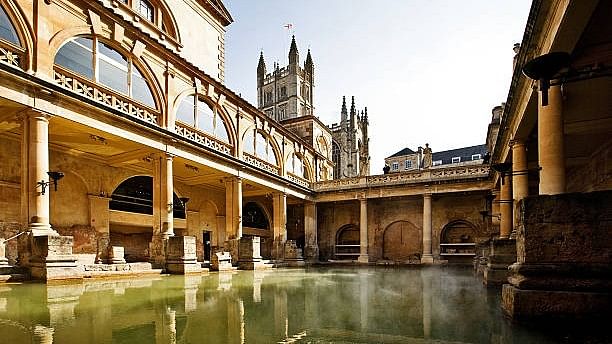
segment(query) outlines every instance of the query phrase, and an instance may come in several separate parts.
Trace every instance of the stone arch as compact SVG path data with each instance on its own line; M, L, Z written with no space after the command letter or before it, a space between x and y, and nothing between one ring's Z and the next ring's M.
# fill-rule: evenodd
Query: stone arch
M468 221L461 219L451 221L445 225L442 229L440 233L440 243L474 243L476 239L477 233L477 229L475 225Z
M266 138L272 148L277 162L277 166L279 167L280 171L284 171L284 166L285 166L281 148L280 148L278 143L275 138L264 131L259 129L255 129L255 125L253 124L246 129L243 133L241 139L242 145L241 145L243 153L245 145L246 146L245 142L245 138L250 132L254 132L259 133Z
M335 237L335 246L334 255L339 259L355 259L359 256L360 250L360 228L355 224L346 224L338 228L336 232Z
M12 0L0 1L0 5L7 15L16 32L21 44L21 48L25 49L25 54L24 54L26 61L24 61L20 64L23 69L28 71L32 71L32 65L34 48L34 32L32 27L27 20L21 7Z
M243 206L243 226L253 228L265 230L270 230L272 219L267 211L266 207L260 203L256 201L247 201Z
M298 175L298 177L301 177L307 180L312 181L314 180L314 175L313 168L310 161L304 154L298 152L294 152L289 154L285 162L285 168L289 170L291 163L292 165L292 161L290 161L294 155L301 161L303 169L303 175Z
M422 253L422 231L410 222L401 220L393 222L386 227L383 234L382 247L383 245L383 259L405 262L412 258L419 257Z
M208 95L201 92L197 92L196 88L191 87L184 90L177 95L173 103L172 111L171 109L170 113L172 114L172 120L176 122L176 116L180 105L183 100L187 97L191 95L196 95L207 103L211 108L215 110L222 120L225 126L231 146L236 147L237 140L235 126L230 115L226 108L217 103L211 98Z
M161 85L148 63L140 57L135 55L124 45L114 40L106 34L102 35L92 33L91 26L78 26L65 29L58 32L52 37L49 43L49 53L55 58L62 47L70 40L76 37L94 38L99 41L107 45L123 55L129 58L137 68L138 71L146 81L154 101L156 110L160 112L162 118L158 119L158 125L163 125L163 118L168 118L164 110L166 101L162 95L163 93Z
M109 206L109 210L116 210L128 212L153 215L153 177L145 175L137 175L126 178L113 189ZM179 198L175 187L173 194L173 202L174 218L180 218L184 219L186 214L186 209L184 209L182 203Z
M54 227L71 227L76 225L89 226L89 202L87 185L81 177L72 171L64 170L64 177L58 183L58 191L53 191L53 186L50 186L48 190L50 197L50 221ZM65 204L70 204L70 207L66 207Z

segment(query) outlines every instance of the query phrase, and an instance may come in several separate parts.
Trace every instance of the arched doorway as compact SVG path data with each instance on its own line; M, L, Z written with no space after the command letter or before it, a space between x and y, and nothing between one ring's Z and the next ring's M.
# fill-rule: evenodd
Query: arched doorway
M337 259L342 259L346 260L357 259L360 253L360 231L359 227L354 224L348 224L343 226L336 232L336 236L335 255Z
M473 256L475 255L475 247L476 227L470 222L463 220L456 220L447 224L442 230L440 240L440 254L442 258L447 259L449 263L466 264L471 264Z
M407 221L398 221L389 225L385 230L383 237L383 259L401 262L406 262L420 257L422 250L422 235L419 229L411 223Z

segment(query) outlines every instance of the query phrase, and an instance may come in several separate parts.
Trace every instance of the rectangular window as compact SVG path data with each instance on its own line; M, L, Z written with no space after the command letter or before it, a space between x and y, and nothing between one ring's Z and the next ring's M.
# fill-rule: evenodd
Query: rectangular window
M412 161L410 160L406 160L405 163L405 168L406 170L411 168L412 166Z
M435 166L442 165L442 160L435 160L437 161L433 161L432 166Z
M148 20L152 22L154 22L154 9L153 7L148 1L144 0L140 0L139 10L140 14Z
M480 160L481 158L481 154L473 154L471 158L473 159L471 160Z
M399 168L399 164L396 162L395 161L392 165L392 169L395 171L397 171Z
M459 163L461 160L461 158L459 157L453 157L451 162L454 163Z

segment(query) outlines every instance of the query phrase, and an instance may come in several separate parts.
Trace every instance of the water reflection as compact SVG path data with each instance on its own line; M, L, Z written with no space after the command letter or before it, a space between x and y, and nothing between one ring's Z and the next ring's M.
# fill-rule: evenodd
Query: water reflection
M501 317L497 292L483 289L468 270L437 269L342 269L220 272L204 276L178 276L112 281L87 281L81 284L60 285L25 284L0 286L0 343L174 343L208 342L213 343L295 343L328 342L393 343L426 342L430 340L442 343L511 343L548 342L544 335L513 327Z

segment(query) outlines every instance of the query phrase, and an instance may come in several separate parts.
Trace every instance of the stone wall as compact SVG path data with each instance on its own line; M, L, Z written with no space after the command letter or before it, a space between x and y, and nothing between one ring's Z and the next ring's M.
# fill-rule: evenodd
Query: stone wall
M572 167L567 168L567 192L587 192L612 189L612 139L608 144L601 147L595 151L585 164Z

